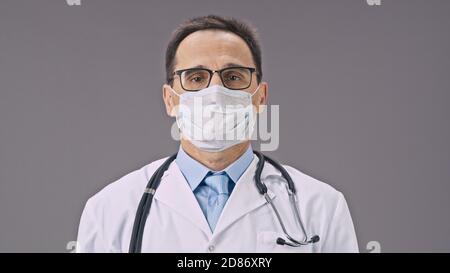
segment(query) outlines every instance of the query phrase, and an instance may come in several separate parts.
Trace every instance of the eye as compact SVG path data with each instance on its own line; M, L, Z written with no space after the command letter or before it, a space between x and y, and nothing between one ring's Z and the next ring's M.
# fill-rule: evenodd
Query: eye
M204 73L194 73L196 74L188 75L187 80L188 81L192 83L197 83L205 81L207 79L207 75L204 75Z
M229 79L233 81L241 80L241 77L240 77L236 75L230 75Z
M190 81L193 82L199 82L203 80L200 76L195 76L191 78Z
M243 80L243 78L239 73L235 73L236 72L232 73L228 73L225 75L225 79L228 81L239 81Z

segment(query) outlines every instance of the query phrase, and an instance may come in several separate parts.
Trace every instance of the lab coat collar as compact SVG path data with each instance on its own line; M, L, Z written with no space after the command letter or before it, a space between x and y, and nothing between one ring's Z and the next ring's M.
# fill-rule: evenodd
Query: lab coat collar
M172 163L162 177L160 185L155 194L154 198L159 201L165 204L203 231L206 236L210 239L223 231L238 219L266 203L265 198L258 191L255 185L254 178L258 159L255 155L250 165L237 182L235 187L226 203L215 229L213 235L206 219L188 183L175 162ZM276 195L268 188L268 196L273 199ZM263 171L262 180L264 180L264 175L268 172ZM267 163L264 168L269 167Z
M154 198L155 199L165 204L203 231L208 238L211 238L212 234L208 223L192 190L175 162L172 162L168 169L162 177L160 185L156 191Z
M256 171L257 164L259 160L256 155L253 155L253 159L250 165L237 182L235 187L227 201L214 231L214 236L216 236L226 229L237 220L252 211L267 203L264 196L260 194L255 184L254 176ZM267 169L270 164L266 163L260 178L264 183L264 180L267 175ZM268 188L268 194L271 199L275 198L275 194Z

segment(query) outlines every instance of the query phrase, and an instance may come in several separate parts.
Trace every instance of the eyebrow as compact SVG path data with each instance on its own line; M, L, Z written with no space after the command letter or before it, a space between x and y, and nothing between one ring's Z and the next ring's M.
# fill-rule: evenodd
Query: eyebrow
M247 67L245 66L244 65L231 62L227 63L220 69L231 67ZM197 65L193 67L190 68L198 68L205 69L209 69L209 68L203 65Z

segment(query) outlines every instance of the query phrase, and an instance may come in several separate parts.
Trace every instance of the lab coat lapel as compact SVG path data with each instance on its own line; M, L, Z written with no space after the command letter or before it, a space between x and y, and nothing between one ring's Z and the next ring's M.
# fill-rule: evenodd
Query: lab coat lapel
M255 184L254 177L258 160L258 159L254 154L254 158L249 166L236 183L235 187L232 192L232 193L227 201L214 231L214 236L225 230L229 226L238 219L266 203L264 196L260 194ZM275 194L268 188L268 194L270 198L274 198ZM264 182L264 177L261 178Z
M203 231L208 238L211 238L212 234L211 230L194 194L188 184L188 183L176 163L172 163L162 177L160 185L156 191L154 198L170 207L179 214L187 219Z

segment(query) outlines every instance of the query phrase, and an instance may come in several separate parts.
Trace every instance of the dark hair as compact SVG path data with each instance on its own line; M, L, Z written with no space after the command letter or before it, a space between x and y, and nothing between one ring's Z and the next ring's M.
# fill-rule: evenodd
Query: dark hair
M261 51L258 39L257 38L256 30L251 27L247 24L232 17L224 17L216 15L209 15L192 18L186 21L177 28L173 33L166 50L166 84L172 84L176 53L181 41L189 35L197 31L211 29L222 30L236 34L244 40L250 49L256 68L257 79L258 83L260 82L262 77L261 58Z

